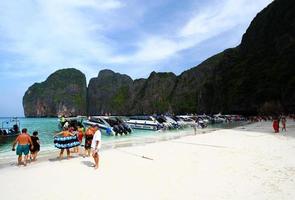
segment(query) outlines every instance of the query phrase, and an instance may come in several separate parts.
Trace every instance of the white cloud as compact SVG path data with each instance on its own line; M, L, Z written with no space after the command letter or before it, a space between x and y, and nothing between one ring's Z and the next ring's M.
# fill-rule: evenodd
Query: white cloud
M149 36L141 42L137 42L137 48L138 50L133 54L129 56L120 56L114 57L112 61L115 63L129 62L133 60L133 61L142 62L156 61L158 60L165 59L178 50L178 45L175 41L168 39L163 38L161 37L153 36Z
M181 51L192 48L205 41L240 25L248 24L259 10L267 5L272 0L228 0L216 1L201 8L197 6L196 11L191 12L189 19L184 19L182 25L175 26L172 21L168 27L175 32L165 31L155 34L151 30L147 30L143 27L139 27L141 34L131 42L135 49L130 53L121 52L116 49L122 44L107 35L119 31L122 26L128 27L130 32L134 31L130 25L134 23L134 27L139 19L129 19L125 23L126 16L131 15L139 10L145 10L138 15L143 18L148 16L149 8L141 9L145 5L130 6L130 2L126 1L122 2L118 0L52 0L48 1L38 0L34 1L22 0L16 2L7 0L0 2L0 10L1 14L0 25L1 38L5 37L7 45L0 47L0 50L18 55L22 59L18 61L11 61L10 65L19 65L23 70L19 70L20 76L24 76L24 72L27 68L45 74L62 67L77 67L89 74L93 74L98 69L97 64L112 67L113 64L119 65L142 65L149 66L151 72L157 63L178 56ZM9 63L5 63L6 68L9 68ZM31 71L30 75L37 73ZM125 12L120 12L122 8Z
M115 0L64 0L62 1L57 1L57 3L61 3L60 2L67 4L66 5L78 7L88 7L99 10L110 10L119 8L123 6L122 2Z
M259 11L272 1L270 0L228 0L224 1L220 1L214 6L212 6L202 9L202 12L192 17L181 30L179 34L182 37L198 36L199 35L204 36L202 35L207 35L207 37L211 37L211 36L227 30L236 26L240 24L249 22L256 14Z
M104 35L102 28L109 22L101 20L100 15L109 15L115 10L124 6L121 2L114 0L76 0L24 1L14 2L12 1L0 2L0 10L2 17L0 19L0 31L5 38L7 46L2 45L1 50L17 56L23 59L22 61L11 62L11 64L24 64L24 59L28 69L48 66L44 70L50 71L58 66L81 66L96 62L107 62L111 56L112 48L108 40ZM20 76L24 75L23 71L19 70ZM95 13L99 13L96 17ZM34 69L38 71L42 70Z
M248 24L258 12L266 6L272 0L223 0L215 4L211 4L199 10L202 10L196 14L192 14L191 18L187 20L182 27L178 27L179 32L173 33L163 33L163 35L155 35L151 34L147 36L142 40L137 43L138 51L131 55L114 57L116 58L112 61L119 63L126 62L130 62L135 60L139 63L143 62L152 61L156 62L164 59L168 59L172 56L176 56L179 52L193 47L207 40L236 27L243 25Z

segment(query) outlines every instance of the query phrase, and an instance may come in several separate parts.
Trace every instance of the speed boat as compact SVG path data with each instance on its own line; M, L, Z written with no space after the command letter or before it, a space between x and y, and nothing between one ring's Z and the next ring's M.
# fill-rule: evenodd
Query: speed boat
M83 123L85 126L98 125L100 129L104 131L107 135L116 135L120 134L121 135L131 133L132 131L131 127L121 119L119 117L111 116L92 116L87 120L83 121Z
M18 119L19 118L11 118L13 119L3 121L2 123L2 127L0 129L0 136L3 137L14 137L19 135L20 133L20 123Z
M151 130L155 131L159 130L163 128L163 126L157 119L152 116L131 116L133 117L129 117L129 118L126 122L132 129L136 129Z
M195 125L195 121L188 116L186 115L181 115L179 116L174 116L173 119L177 121L178 124L182 127L190 127Z
M161 115L156 117L157 121L161 123L162 125L163 123L164 128L169 129L175 129L180 128L180 125L176 122L178 121L176 121L170 117L165 115Z
M220 113L218 114L213 115L214 123L225 123L227 121L226 118L224 118Z

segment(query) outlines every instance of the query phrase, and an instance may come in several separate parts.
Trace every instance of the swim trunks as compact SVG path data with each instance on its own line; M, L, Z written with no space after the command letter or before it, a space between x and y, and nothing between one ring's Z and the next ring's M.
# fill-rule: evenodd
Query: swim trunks
M93 135L86 135L85 138L85 147L84 145L85 149L90 149L91 148L92 138L93 140Z
M16 154L18 155L22 155L23 152L25 154L23 155L28 155L29 153L29 145L27 144L25 145L18 145L16 150Z

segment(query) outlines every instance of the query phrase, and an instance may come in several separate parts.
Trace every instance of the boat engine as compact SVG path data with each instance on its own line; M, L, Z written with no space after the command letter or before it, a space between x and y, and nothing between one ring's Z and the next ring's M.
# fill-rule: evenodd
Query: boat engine
M128 131L126 132L131 133L132 130L131 129L126 123L122 123L123 128L124 126L125 131Z
M121 125L115 125L114 124L113 129L116 135L121 134L119 135L123 135L123 129L119 126Z
M127 130L125 128L122 124L119 124L119 127L122 133L127 134Z

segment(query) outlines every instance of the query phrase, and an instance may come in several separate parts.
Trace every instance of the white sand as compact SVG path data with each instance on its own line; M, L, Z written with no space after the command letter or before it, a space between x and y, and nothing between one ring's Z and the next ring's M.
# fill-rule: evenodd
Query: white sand
M89 166L93 159L87 158L74 158L70 160L57 161L53 160L33 163L26 167L11 166L0 170L0 190L1 199L36 199L40 200L49 199L104 199L165 199L169 200L174 199L227 199L243 199L272 200L295 199L295 123L289 120L287 126L287 135L273 135L270 122L257 123L234 129L219 130L211 133L184 137L179 139L140 146L121 148L101 152L101 162L100 169L96 171ZM144 156L154 160L141 158Z

